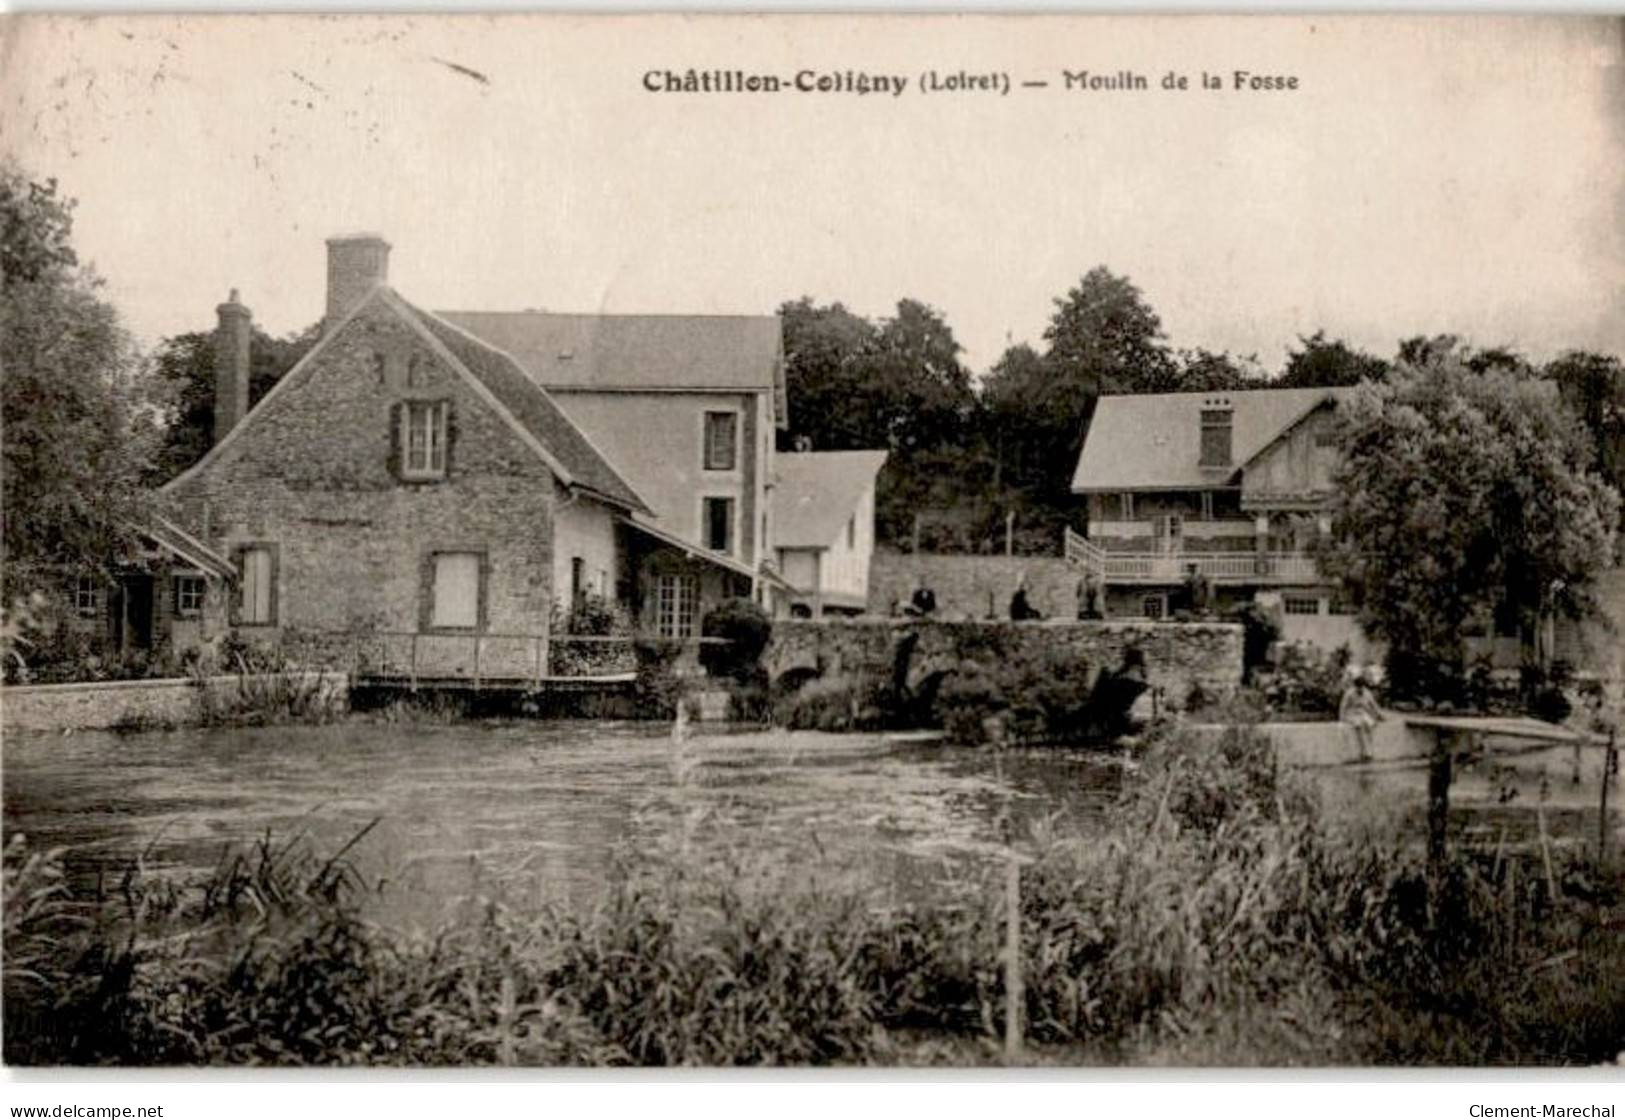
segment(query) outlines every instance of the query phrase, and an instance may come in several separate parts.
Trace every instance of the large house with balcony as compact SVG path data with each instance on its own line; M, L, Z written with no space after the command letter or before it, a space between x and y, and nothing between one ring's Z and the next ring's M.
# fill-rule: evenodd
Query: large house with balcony
M766 603L785 586L770 561L772 434L785 415L780 333L776 317L562 316L537 313L438 314L415 307L387 284L388 243L374 234L329 239L323 337L250 412L247 408L249 313L234 296L219 308L215 444L199 462L162 488L189 542L230 564L216 594L198 595L197 642L226 631L278 642L308 660L354 657L362 644L374 664L415 678L538 678L551 675L549 647L561 622L593 595L622 606L646 634L695 638L706 606L727 596L753 596Z
M1186 607L1193 574L1202 577L1216 609L1265 594L1280 595L1284 636L1332 648L1347 644L1360 656L1367 645L1351 609L1333 584L1321 576L1313 555L1314 542L1330 530L1325 510L1337 457L1331 430L1334 411L1351 390L1313 388L1112 396L1100 398L1079 458L1071 489L1087 499L1086 532L1067 534L1067 555L1097 582L1107 616L1165 617Z

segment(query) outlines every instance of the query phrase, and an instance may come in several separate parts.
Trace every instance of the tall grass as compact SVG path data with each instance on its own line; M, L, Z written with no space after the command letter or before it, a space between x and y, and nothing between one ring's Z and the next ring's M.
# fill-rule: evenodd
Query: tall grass
M1003 1020L1003 931L999 884L973 873L932 902L898 903L806 866L767 866L744 848L722 853L675 838L652 853L627 854L594 903L571 907L525 904L494 891L465 899L458 915L432 935L403 934L367 920L373 886L347 862L353 846L327 857L268 838L196 882L173 886L135 871L101 901L72 896L56 855L6 851L6 1060L16 1062L359 1064L804 1064L997 1061ZM1313 794L1277 772L1266 740L1244 728L1205 744L1176 737L1156 743L1102 830L1055 819L1037 831L1020 898L1028 1052L1034 1061L1257 1064L1599 1062L1625 1048L1625 954L1620 954L1620 882L1578 859L1562 868L1554 898L1544 876L1495 851L1461 850L1433 877L1410 843L1354 841L1325 827ZM681 830L700 828L679 796L692 768L680 744L673 750Z
M204 726L225 726L293 722L311 723L328 722L344 714L346 703L328 674L304 670L279 650L261 650L251 647L232 653L236 674L233 685L221 687L199 668L193 672L198 723Z

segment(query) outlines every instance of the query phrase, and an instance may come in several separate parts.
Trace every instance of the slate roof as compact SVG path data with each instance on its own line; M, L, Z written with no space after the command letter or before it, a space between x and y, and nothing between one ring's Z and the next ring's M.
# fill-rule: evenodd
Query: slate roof
M1146 489L1199 489L1216 485L1215 471L1199 467L1201 412L1209 401L1225 400L1233 407L1232 462L1237 471L1318 406L1329 400L1347 399L1350 389L1307 388L1246 390L1223 393L1187 393L1104 396L1098 401L1070 488L1076 493Z
M782 548L826 548L832 545L854 511L862 494L872 485L888 454L884 451L833 451L780 454L776 457L777 484L774 495L775 545Z
M563 314L536 311L510 312L441 311L437 314L514 356L536 382L551 390L710 389L783 392L782 329L777 316L635 315Z
M356 303L245 416L197 462L159 489L169 493L208 468L263 412L274 399L302 380L302 372L314 363L349 322L375 300L382 300L397 314L442 344L464 370L489 392L568 477L568 483L585 489L614 505L637 512L649 512L649 507L602 453L512 357L439 316L413 306L391 288L380 283Z
M570 473L572 482L629 509L647 511L648 507L597 448L511 356L432 313L407 305L423 324L449 351Z

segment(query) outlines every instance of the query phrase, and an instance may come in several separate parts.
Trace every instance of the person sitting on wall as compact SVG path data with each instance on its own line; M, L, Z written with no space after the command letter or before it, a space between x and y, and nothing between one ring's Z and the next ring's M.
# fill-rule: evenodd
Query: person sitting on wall
M1100 603L1100 590L1093 573L1085 573L1077 586L1078 618L1084 620L1099 620L1105 618Z
M1010 603L1010 616L1013 621L1039 620L1044 616L1028 602L1026 591L1026 576L1024 571L1018 577L1017 586Z
M1374 669L1366 670L1356 666L1345 671L1346 682L1339 706L1339 721L1351 729L1361 762L1372 759L1372 746L1376 724L1385 719L1372 688L1380 677Z
M909 604L903 608L905 614L914 617L928 617L935 612L937 604L934 592L924 584L922 579L917 585L911 597Z

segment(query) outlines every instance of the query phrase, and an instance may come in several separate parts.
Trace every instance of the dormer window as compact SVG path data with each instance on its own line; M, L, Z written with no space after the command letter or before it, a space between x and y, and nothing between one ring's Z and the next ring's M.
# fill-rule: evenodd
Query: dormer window
M1205 467L1229 467L1232 463L1233 411L1228 401L1223 399L1210 399L1203 402L1201 417L1199 466Z
M432 480L445 478L449 404L444 401L406 401L402 405L401 477L411 480Z

